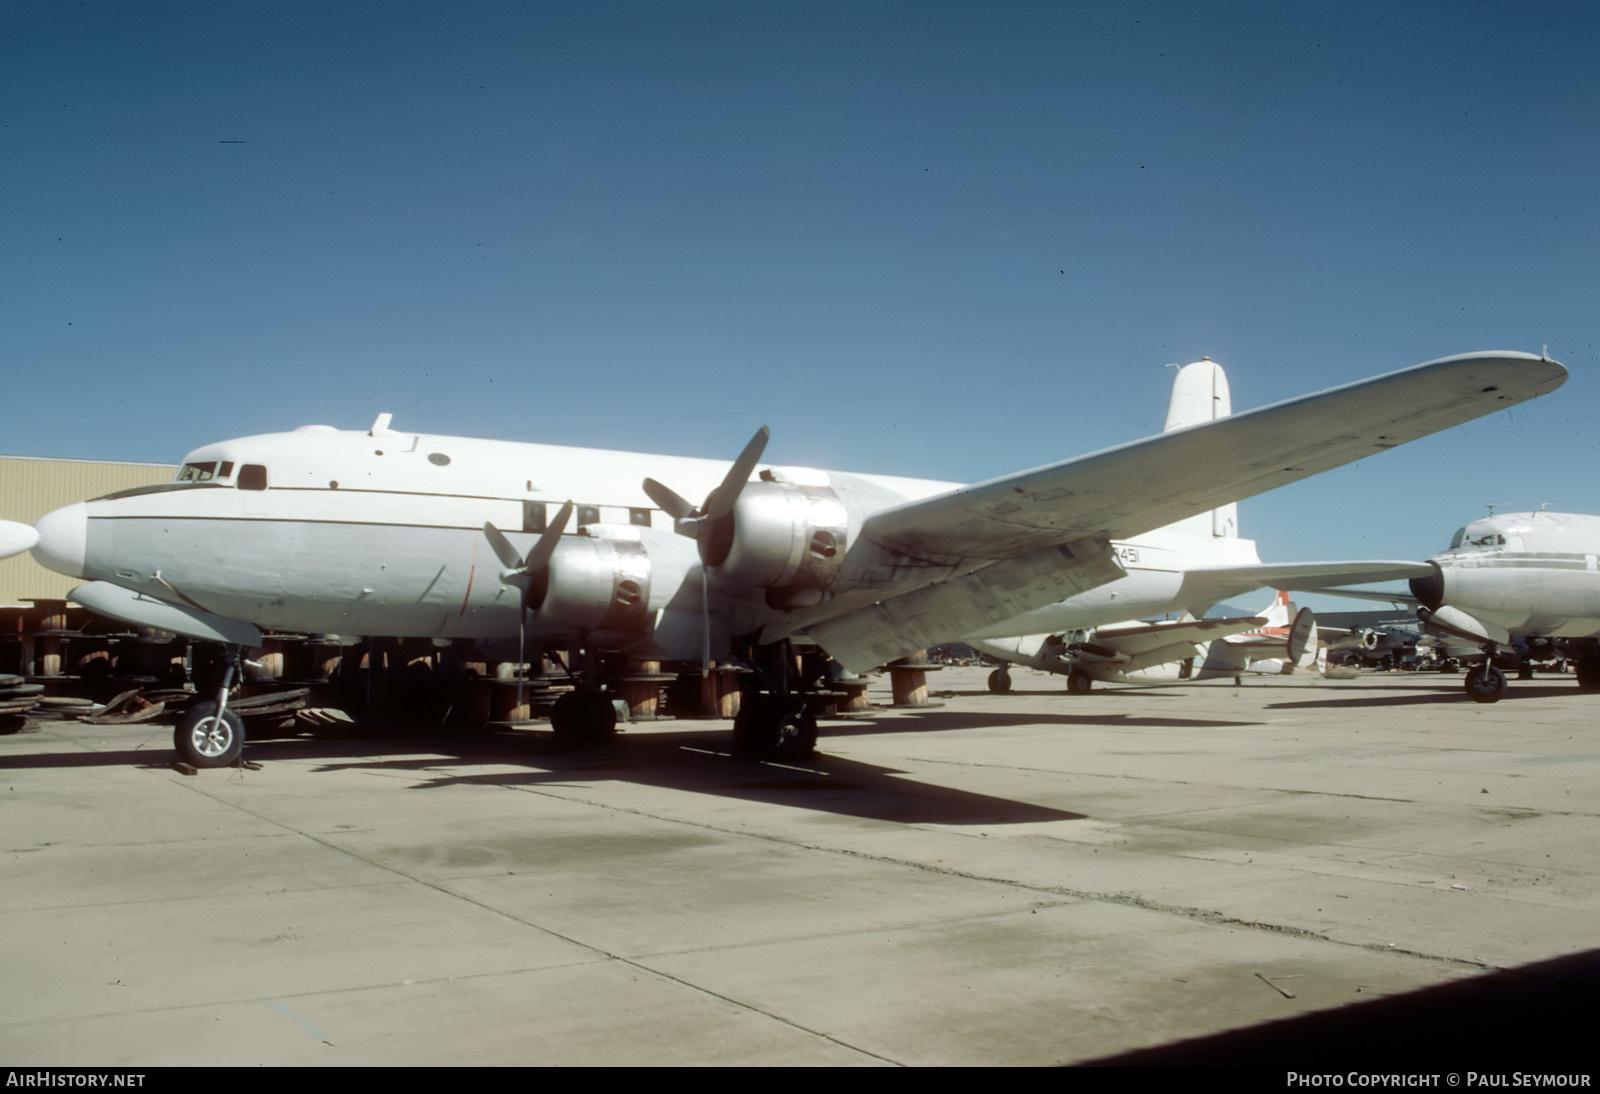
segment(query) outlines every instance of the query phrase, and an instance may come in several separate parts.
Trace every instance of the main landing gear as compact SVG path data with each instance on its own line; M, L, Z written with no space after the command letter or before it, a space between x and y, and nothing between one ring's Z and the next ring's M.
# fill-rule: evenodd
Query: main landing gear
M590 687L581 687L556 699L550 711L551 726L557 737L568 742L609 740L615 736L617 723L617 712L610 693L600 691Z
M1574 668L1579 686L1587 690L1600 689L1600 643L1593 639L1583 640L1583 647L1574 661Z
M987 680L987 687L990 692L996 694L1008 694L1012 688L1012 680L1007 666L1002 665L990 673Z
M735 755L745 759L804 759L814 754L818 733L816 720L804 696L746 692L741 699L741 708L734 721L733 733Z
M816 719L808 699L805 685L826 675L802 667L805 658L795 656L791 643L787 640L752 649L751 663L754 671L743 680L740 710L734 721L733 738L735 755L743 759L762 760L790 760L807 758L814 753L818 735Z
M598 651L585 648L582 677L575 675L558 652L550 655L574 685L574 689L555 700L549 715L552 729L558 739L569 743L609 741L615 737L618 718L613 692L599 690L595 683L604 677L604 659Z

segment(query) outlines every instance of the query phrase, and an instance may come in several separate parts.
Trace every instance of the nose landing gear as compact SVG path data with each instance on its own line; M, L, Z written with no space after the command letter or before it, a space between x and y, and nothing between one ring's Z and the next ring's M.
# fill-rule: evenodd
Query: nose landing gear
M174 746L181 760L196 768L214 768L231 766L239 762L245 738L243 721L237 713L227 709L227 701L233 682L238 675L241 653L239 648L230 646L224 649L222 675L214 700L191 703L174 730Z

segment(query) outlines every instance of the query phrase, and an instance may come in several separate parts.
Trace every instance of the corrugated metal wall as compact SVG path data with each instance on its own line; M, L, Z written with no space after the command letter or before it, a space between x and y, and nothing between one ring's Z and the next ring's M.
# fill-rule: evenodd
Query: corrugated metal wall
M0 519L30 524L53 509L122 489L171 481L177 465L120 463L0 456ZM52 573L37 564L29 554L0 560L0 606L21 606L27 598L61 598L82 580Z

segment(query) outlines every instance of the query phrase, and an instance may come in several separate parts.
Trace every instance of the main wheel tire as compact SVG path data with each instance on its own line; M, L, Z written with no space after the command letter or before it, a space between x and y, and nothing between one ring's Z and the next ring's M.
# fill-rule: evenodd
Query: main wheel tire
M1092 677L1080 671L1070 671L1067 677L1067 692L1074 695L1087 695L1092 691L1094 682Z
M745 695L733 727L735 754L741 758L759 760L784 759L803 759L814 754L818 733L815 717L802 699L765 694Z
M197 768L213 768L231 766L239 761L245 738L244 726L241 717L229 708L218 718L215 701L190 703L174 731L174 745L180 759Z
M1465 678L1464 685L1469 698L1476 702L1485 704L1498 702L1504 695L1507 685L1505 676L1499 669L1486 665L1469 670Z
M591 690L576 690L558 698L551 709L550 717L552 728L558 737L571 741L601 741L610 739L615 735L617 720L616 710L609 693Z
M1003 669L996 669L989 674L987 682L988 691L995 694L1008 694L1011 690L1012 684L1009 672Z
M1579 687L1590 690L1600 689L1600 657L1593 654L1587 654L1574 661L1575 671Z

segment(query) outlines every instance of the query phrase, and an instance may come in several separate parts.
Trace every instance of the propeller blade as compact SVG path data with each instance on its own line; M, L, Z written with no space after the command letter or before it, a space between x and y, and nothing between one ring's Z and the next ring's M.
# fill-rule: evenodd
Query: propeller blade
M696 507L686 499L658 481L647 477L642 484L644 493L666 513L676 521L685 519L694 513Z
M530 552L524 564L525 568L530 572L540 570L547 566L558 544L574 509L574 503L570 498L556 514Z
M726 516L732 509L760 458L770 438L770 429L764 425L754 435L729 470L722 483L708 496L705 507L707 517L714 521Z
M483 528L483 534L505 570L516 571L523 569L524 561L512 543L491 523L486 522Z

